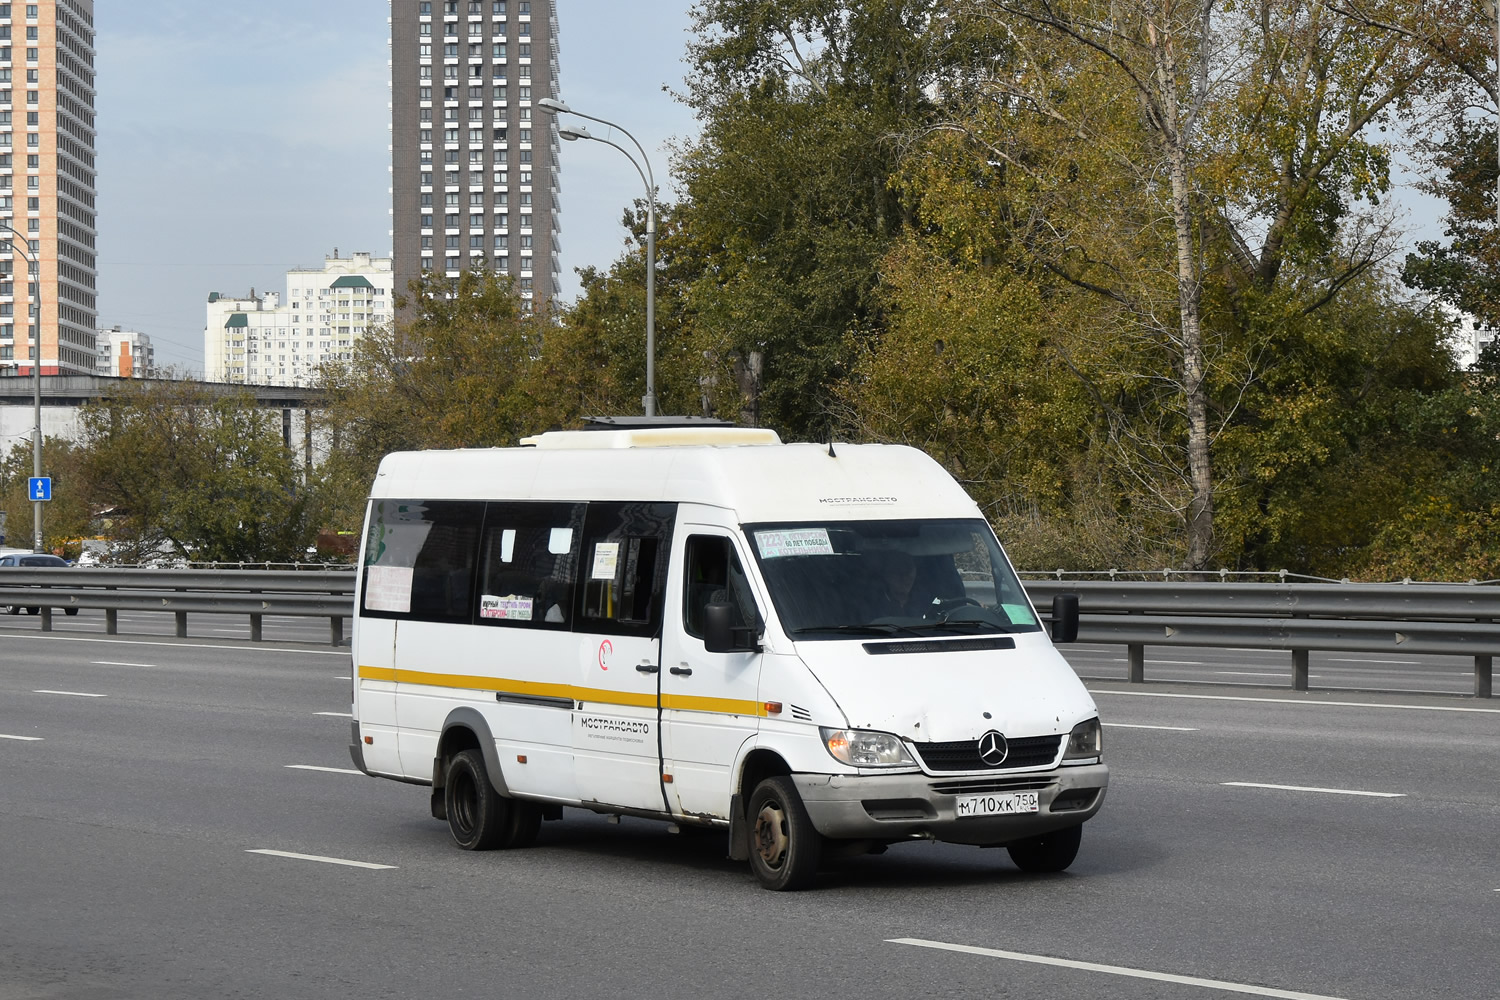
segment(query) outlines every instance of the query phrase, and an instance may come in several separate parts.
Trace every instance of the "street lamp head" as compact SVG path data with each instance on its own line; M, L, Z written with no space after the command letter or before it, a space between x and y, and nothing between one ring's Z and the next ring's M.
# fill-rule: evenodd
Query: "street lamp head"
M567 104L555 98L547 97L536 101L537 105L540 109L550 113L571 113L571 110Z
M587 128L581 125L558 128L558 135L565 140L571 141L575 141L579 139L592 139L594 138Z

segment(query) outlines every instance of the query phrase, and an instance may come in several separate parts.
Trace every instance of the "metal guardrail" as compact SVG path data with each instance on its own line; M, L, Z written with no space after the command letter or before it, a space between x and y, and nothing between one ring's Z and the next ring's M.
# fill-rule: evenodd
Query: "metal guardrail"
M252 642L262 640L262 616L269 615L328 618L332 644L343 642L343 620L352 616L355 575L351 570L277 571L228 569L215 570L46 568L0 568L0 605L39 610L42 630L50 631L55 610L104 609L107 634L118 634L118 611L149 611L174 613L178 638L186 638L189 613L243 614L249 616Z
M1047 609L1056 593L1078 594L1081 613L1078 641L1126 646L1128 680L1145 681L1145 646L1281 649L1292 654L1292 688L1307 691L1309 651L1452 654L1474 657L1474 695L1492 697L1492 660L1500 651L1500 587L1452 584L1222 583L1052 579L1024 581L1036 606ZM39 608L43 630L50 630L55 609L86 608L105 610L107 633L116 635L119 610L175 613L178 637L187 637L187 615L194 613L242 614L250 616L252 641L260 641L263 615L328 618L332 643L343 642L343 620L352 616L355 574L348 569L313 571L0 568L0 605Z
M1144 682L1145 646L1282 649L1292 653L1292 688L1307 691L1309 651L1454 654L1474 657L1474 695L1492 697L1492 663L1500 648L1500 587L1455 584L1221 583L1032 579L1023 583L1036 606L1046 608L1057 593L1078 594L1081 609L1078 641L1126 645L1128 681Z

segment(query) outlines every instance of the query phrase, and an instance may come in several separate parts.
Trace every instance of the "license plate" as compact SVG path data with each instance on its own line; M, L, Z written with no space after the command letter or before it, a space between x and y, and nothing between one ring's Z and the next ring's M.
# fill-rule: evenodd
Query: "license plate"
M1039 793L1035 791L1013 793L967 796L957 797L956 804L958 817L982 816L1033 813L1039 812Z

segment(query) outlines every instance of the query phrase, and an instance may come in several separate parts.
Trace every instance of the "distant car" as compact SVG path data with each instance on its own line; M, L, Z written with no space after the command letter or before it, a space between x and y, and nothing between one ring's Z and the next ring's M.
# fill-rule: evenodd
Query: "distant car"
M47 554L11 554L0 557L0 568L68 568L71 564L60 557ZM16 615L20 613L21 605L10 605L6 608L9 614ZM40 613L40 606L27 606L27 614L36 615ZM65 614L72 616L78 614L78 607L68 607L63 609Z

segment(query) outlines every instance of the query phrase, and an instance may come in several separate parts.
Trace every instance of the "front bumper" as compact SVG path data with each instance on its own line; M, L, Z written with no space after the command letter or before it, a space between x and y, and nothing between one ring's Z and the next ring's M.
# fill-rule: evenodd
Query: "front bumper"
M814 827L826 837L837 839L872 839L889 841L924 837L957 844L998 845L1080 824L1099 812L1108 784L1108 768L1103 763L1001 777L991 774L934 776L918 773L843 775L793 774L793 779ZM1038 791L1039 812L962 818L957 815L957 798L971 794L1002 793L1020 790Z

